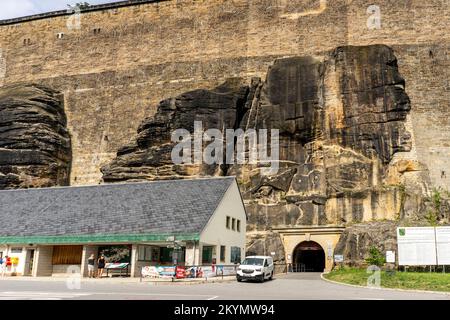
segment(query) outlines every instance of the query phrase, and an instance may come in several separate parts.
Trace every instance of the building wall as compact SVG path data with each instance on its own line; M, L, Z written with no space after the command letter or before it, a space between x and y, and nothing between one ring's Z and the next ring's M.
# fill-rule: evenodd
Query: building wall
M53 246L42 246L32 247L20 245L11 245L0 247L0 252L3 252L3 258L7 255L10 257L16 257L19 259L19 263L8 268L7 270L7 274L13 273L19 276L25 275L27 264L27 250L31 249L35 249L31 276L43 276L62 275L66 276L73 273L77 270L80 270L81 266L79 265L53 265L52 259L53 257ZM15 248L22 248L22 253L14 253L11 251Z
M129 141L143 118L153 114L155 105L158 101L194 88L212 88L230 76L239 76L249 79L254 76L264 77L268 66L278 57L319 53L341 45L360 45L383 43L393 47L399 60L400 71L406 80L406 90L412 101L412 109L409 122L415 143L414 151L401 156L414 158L427 164L434 184L450 188L450 162L449 71L449 35L447 31L450 12L447 0L420 1L416 0L399 1L377 0L381 15L381 29L369 29L367 8L374 2L366 0L199 0L173 0L90 12L82 14L81 29L68 30L66 24L68 17L63 16L0 26L0 47L6 66L5 84L27 81L40 82L62 91L65 96L65 106L73 144L72 185L94 184L102 180L99 168L113 158L118 148ZM64 32L63 39L57 39L58 32ZM24 45L24 39L30 39L30 45ZM101 28L100 33L93 33L94 28Z
M226 192L222 200L215 213L200 236L200 261L201 257L202 247L206 245L215 245L215 257L213 254L213 258L216 258L217 264L223 263L228 264L232 263L230 260L231 246L241 247L241 258L245 258L246 228L246 218L245 209L242 202L238 187L236 182L234 182ZM226 216L241 220L241 228L240 232L235 231L226 228ZM225 262L220 262L220 246L226 246L226 258Z
M38 246L35 255L33 267L33 271L32 275L35 277L42 276L51 276L53 272L52 255L53 257L53 246Z
M192 266L201 264L200 258L201 260L200 249L200 244L197 242L191 241L186 244L185 263L188 266Z
M25 266L26 266L25 262L26 258L26 247L23 247L25 246L19 244L19 245L6 246L0 247L0 251L4 252L3 253L3 257L8 256L12 258L18 258L18 264L16 265L12 265L6 269L6 274L8 274L23 275L25 271ZM13 249L17 249L21 249L21 253L17 253L13 252Z
M81 265L53 265L52 274L52 276L66 276L74 274L80 274L81 270Z
M88 261L87 261L91 254L94 254L94 258L96 262L98 258L98 246L94 245L85 245L84 244L83 249L81 264L81 273L83 277L87 277L89 275L88 272ZM95 267L94 272L97 272L97 263L95 263Z

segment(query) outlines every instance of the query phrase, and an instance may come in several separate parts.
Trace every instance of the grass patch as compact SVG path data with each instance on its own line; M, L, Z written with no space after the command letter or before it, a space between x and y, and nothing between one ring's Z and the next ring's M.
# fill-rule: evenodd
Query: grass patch
M438 273L416 272L397 272L392 273L381 271L381 287L390 288L409 289L450 292L450 273ZM334 270L328 274L323 275L325 278L331 280L344 283L365 286L367 286L367 280L373 273L371 272L367 273L366 269L348 268L343 268L338 270Z

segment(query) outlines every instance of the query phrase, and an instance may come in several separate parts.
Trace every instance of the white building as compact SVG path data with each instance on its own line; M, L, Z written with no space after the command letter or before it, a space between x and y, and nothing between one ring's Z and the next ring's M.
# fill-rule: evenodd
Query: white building
M224 265L240 262L245 253L246 225L247 216L235 177L191 180L176 180L77 187L63 187L36 189L0 191L0 256L10 256L14 263L8 267L7 274L41 276L49 276L79 270L83 275L87 275L87 260L90 255L111 250L111 246L121 246L123 251L129 250L128 261L131 276L140 276L141 266L168 265L194 266L215 264Z

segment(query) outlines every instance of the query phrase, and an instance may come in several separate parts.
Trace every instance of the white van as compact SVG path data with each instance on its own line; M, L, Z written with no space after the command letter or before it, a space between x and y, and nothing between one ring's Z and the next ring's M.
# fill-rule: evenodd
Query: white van
M273 258L269 256L247 256L238 268L236 277L238 282L240 282L245 279L250 279L257 280L263 283L265 279L273 280L274 269Z

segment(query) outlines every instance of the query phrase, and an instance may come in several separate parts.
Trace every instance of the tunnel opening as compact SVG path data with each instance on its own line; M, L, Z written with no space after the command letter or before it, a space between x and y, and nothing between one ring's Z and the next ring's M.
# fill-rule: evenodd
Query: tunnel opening
M317 242L311 241L304 241L299 244L295 247L293 254L293 268L292 268L294 272L323 272L325 268L325 253L322 247Z

